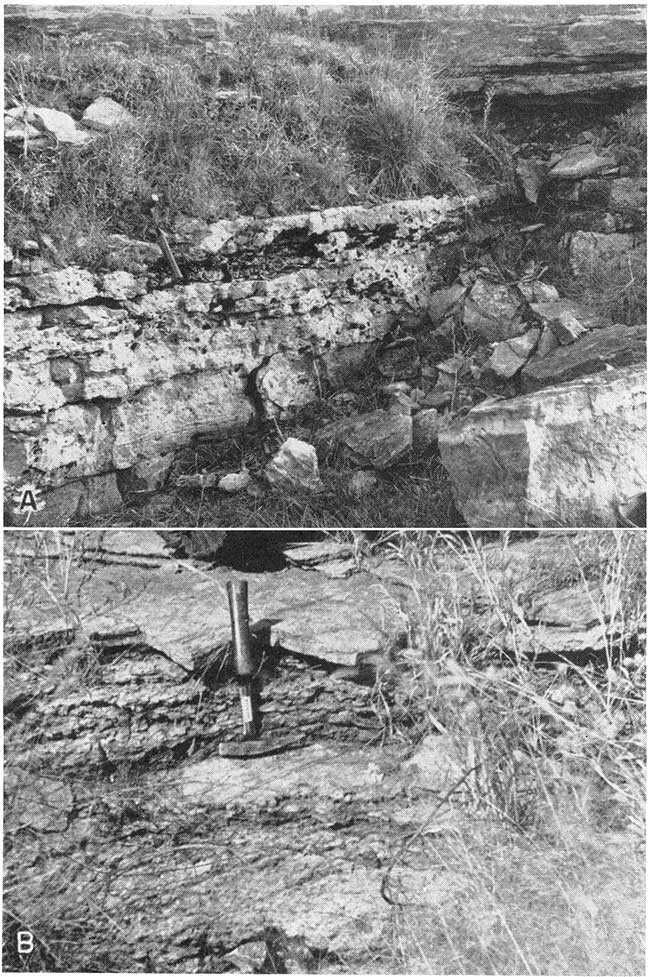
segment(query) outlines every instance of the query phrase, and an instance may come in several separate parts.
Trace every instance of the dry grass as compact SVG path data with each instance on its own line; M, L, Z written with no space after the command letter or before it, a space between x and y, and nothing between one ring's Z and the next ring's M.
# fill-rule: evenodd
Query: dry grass
M411 574L411 678L402 698L416 718L420 734L442 736L465 782L451 805L464 812L462 820L429 824L422 859L430 859L445 880L446 898L395 908L393 937L398 973L639 974L644 972L645 699L645 533L601 532L558 537L558 545L541 551L537 563L522 576L509 561L505 536L501 561L469 535L404 536L390 543ZM563 586L582 587L608 637L603 652L586 663L560 657L540 668L524 617L536 597ZM472 604L459 595L457 572L466 573L476 586ZM448 546L454 556L456 572L451 572L440 551Z
M424 738L445 744L463 782L451 793L425 790L418 798L431 799L430 812L385 865L386 891L393 904L383 947L369 948L367 966L356 971L377 973L640 974L644 972L645 680L645 532L535 533L534 561L519 545L528 534L393 531L374 534L346 532L361 567L374 555L391 553L407 599L402 604L410 639L383 695L380 678L374 691L377 712L386 718L386 735L406 748ZM120 956L120 917L113 897L106 902L103 878L90 856L61 834L54 848L47 835L19 830L10 835L33 865L44 865L50 899L37 931L42 940L29 969L53 970L77 951L87 969L127 967L133 962ZM80 555L71 534L44 533L9 535L5 576L5 627L37 632L40 618L75 621L75 595L71 571ZM136 772L118 771L111 783L79 779L75 790L86 820L77 828L96 831L106 846L137 821L173 833L199 831L196 840L204 844L206 820L202 811L160 804ZM570 656L541 664L525 623L537 598L565 586L584 592L607 636L603 651L584 663ZM36 688L70 689L97 683L89 655L33 645L5 656L5 678L32 670ZM402 881L414 865L431 879L414 898ZM146 853L133 850L128 872L147 874ZM5 928L6 939L34 921L15 917ZM67 922L75 911L88 924L77 932ZM322 972L341 972L345 964L321 961ZM8 894L22 885L13 862ZM24 771L11 773L25 778L21 789L36 789ZM116 893L122 881L119 873L109 877ZM93 924L93 899L103 912ZM21 816L10 804L14 828ZM24 683L13 692L30 695ZM13 670L11 655L21 658Z
M296 23L260 11L241 17L229 38L230 54L225 61L200 48L150 52L145 38L127 51L107 43L74 38L29 38L18 50L8 47L5 64L6 96L11 105L44 104L79 116L95 97L106 94L123 105L136 117L132 127L100 136L84 147L52 146L6 156L5 196L8 244L46 233L54 238L63 260L91 265L103 262L107 233L122 233L139 239L152 237L143 203L154 190L160 197L161 220L169 227L179 214L206 220L259 212L281 214L404 195L454 191L470 164L457 147L468 135L446 99L443 78L423 55L416 64L402 55L384 54L380 59L370 51L329 43ZM219 102L216 91L235 85L243 96L236 102Z

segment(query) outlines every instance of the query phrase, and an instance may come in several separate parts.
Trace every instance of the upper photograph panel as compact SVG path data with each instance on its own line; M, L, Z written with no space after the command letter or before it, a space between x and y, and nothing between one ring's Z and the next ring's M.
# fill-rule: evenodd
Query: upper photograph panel
M646 427L646 31L644 5L447 6L5 6L5 524L14 526L293 527L607 527L645 525Z

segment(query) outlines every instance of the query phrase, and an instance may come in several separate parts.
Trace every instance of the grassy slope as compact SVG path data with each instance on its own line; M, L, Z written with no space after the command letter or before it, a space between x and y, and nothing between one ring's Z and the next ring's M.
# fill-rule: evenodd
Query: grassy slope
M7 238L10 244L39 231L54 236L66 260L101 261L107 231L143 238L152 234L140 204L154 190L161 196L161 220L168 226L178 214L208 220L258 212L289 213L307 209L448 191L466 183L463 143L468 135L447 102L435 56L411 58L330 43L309 27L289 33L282 18L261 13L243 17L217 52L203 45L149 52L146 35L134 41L133 48L75 37L51 39L33 36L17 50L6 50L6 95L11 105L42 104L79 115L94 98L108 95L130 110L136 119L132 130L101 136L86 148L58 147L7 158ZM239 101L220 103L214 92L236 86L245 98Z

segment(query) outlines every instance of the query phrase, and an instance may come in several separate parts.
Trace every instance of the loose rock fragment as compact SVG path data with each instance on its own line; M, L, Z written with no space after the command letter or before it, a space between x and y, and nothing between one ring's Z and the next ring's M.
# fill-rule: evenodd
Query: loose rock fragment
M485 366L498 376L508 379L514 376L524 365L535 348L539 339L540 333L539 329L530 329L524 335L496 344L491 356L487 361Z
M298 439L290 437L283 444L278 452L265 468L265 476L270 485L276 489L295 490L302 490L312 492L320 492L325 488L320 478L316 453L314 446Z
M580 179L611 168L616 165L616 160L612 155L599 153L591 146L577 146L564 153L561 158L550 170L548 174L550 179Z
M76 122L67 113L48 108L33 107L32 111L35 125L55 137L58 142L76 145L83 145L89 141L90 137L88 133L78 128Z
M381 409L330 425L321 431L320 442L341 445L352 458L358 462L368 464L377 469L384 469L395 463L412 447L412 417L408 414Z
M540 163L532 159L521 159L517 161L516 170L516 174L520 182L526 198L530 203L537 204L540 191L546 178L545 169Z
M107 132L120 126L133 123L135 119L129 111L112 99L107 97L100 97L90 104L83 113L82 122L90 128L103 132Z
M569 346L559 346L542 355L541 351L530 359L521 372L523 391L528 392L606 370L612 367L620 367L644 361L646 356L646 329L644 325L630 327L616 324L584 335Z
M508 339L520 334L524 330L520 313L521 303L518 293L511 286L478 278L465 301L463 320L466 327L481 336L490 343Z
M219 479L217 486L220 490L230 494L234 494L247 488L251 481L250 473L245 468L242 471L228 474Z

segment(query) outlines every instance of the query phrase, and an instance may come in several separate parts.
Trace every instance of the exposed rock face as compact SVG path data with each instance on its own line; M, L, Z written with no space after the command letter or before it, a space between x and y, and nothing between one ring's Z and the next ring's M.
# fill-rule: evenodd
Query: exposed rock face
M543 103L582 94L595 100L620 92L644 96L646 44L645 25L642 7L623 9L618 17L609 11L599 16L590 14L568 17L560 22L537 24L482 20L471 24L473 73L460 75L454 55L462 50L462 62L467 63L467 27L452 19L445 23L444 18L380 19L352 19L335 22L328 28L330 38L362 41L375 36L384 37L389 33L402 42L418 43L424 38L436 38L444 28L445 48L443 57L450 70L450 89L466 99L491 88L496 98Z
M7 289L5 414L7 423L5 475L8 488L31 482L49 494L58 489L60 507L78 511L81 479L110 478L114 487L130 484L130 470L156 461L200 432L223 437L249 424L257 416L248 388L249 375L267 363L258 379L258 391L272 414L287 404L280 388L289 374L294 388L314 393L313 385L336 376L339 358L349 381L351 361L361 370L363 357L348 358L349 350L370 349L403 313L425 316L444 249L461 235L467 209L496 201L498 192L490 188L478 198L427 198L371 208L351 207L261 221L245 218L209 226L198 223L174 238L174 246L210 267L215 256L229 264L232 282L224 283L220 268L206 272L207 281L154 289L148 279L123 271L95 275L85 269L69 268L15 279ZM102 511L102 493L96 494L95 511ZM336 240L337 248L326 248L328 240ZM312 248L317 256L302 256Z
M641 364L577 381L475 409L464 418L439 434L441 458L450 475L457 503L469 526L616 526L620 501L646 489L646 370Z
M529 243L558 204L566 230L559 256L586 287L611 281L611 298L632 322L637 298L634 282L644 274L646 182L612 137L629 129L639 137L646 27L639 7L595 17L571 14L563 21L538 24L486 20L472 25L470 40L463 19L438 12L435 19L334 21L322 30L362 41L378 32L418 42L444 29L450 89L466 96L488 116L493 100L512 107L523 101L608 101L613 128L581 132L577 144L545 156L535 141L516 148L512 186L487 189L475 197L410 200L373 207L343 207L267 219L243 217L212 223L180 216L167 236L188 280L169 277L158 245L112 235L113 250L100 272L61 267L51 242L27 241L5 252L6 360L6 485L12 514L14 492L33 485L43 505L29 516L32 525L48 525L95 516L136 493L153 492L172 482L179 487L216 488L225 471L186 475L174 472L175 453L201 434L214 440L333 394L370 370L394 384L377 406L388 407L303 436L327 447L341 446L352 464L383 469L400 462L408 451L434 451L440 429L487 397L508 398L644 359L642 327L622 328L560 297L532 261L516 271L501 268L483 231L474 240L466 210L475 210L488 226L503 195L542 209L515 230ZM155 48L203 42L214 58L228 50L229 20L223 13L201 16L178 10L76 12L34 7L7 12L9 38L27 27L55 36L75 28L128 47L134 29ZM51 121L85 134L70 117L27 106L5 112L10 141L23 141L28 126L38 142ZM102 96L88 106L81 124L105 130L131 120L120 104ZM480 348L445 359L456 346L458 326L470 334ZM212 94L221 101L240 100L246 93L223 89ZM288 34L285 42L309 51L313 42ZM466 76L457 77L454 53L462 48ZM319 488L315 459L309 459L307 481ZM293 485L270 464L270 481ZM363 479L349 484L358 498ZM264 493L262 485L252 484L248 494Z
M228 614L223 585L233 572L175 558L156 532L109 532L87 534L82 560L67 562L73 533L46 534L51 556L47 578L55 586L67 579L68 621L32 575L20 576L19 593L9 585L4 605L32 596L29 614L10 615L5 637L5 870L13 911L22 919L38 919L40 936L83 924L84 935L70 951L86 973L110 962L113 971L179 972L223 972L227 968L303 973L323 970L324 952L336 954L334 969L362 972L370 951L384 946L394 913L383 893L422 908L428 918L449 901L450 913L473 891L474 877L460 879L421 858L430 847L424 829L451 833L454 846L465 815L463 803L440 810L439 800L467 773L468 764L453 732L431 734L431 719L453 698L460 718L471 684L461 671L432 675L424 724L417 722L413 648L407 652L405 697L399 700L387 676L378 692L330 665L346 661L374 635L390 633L386 612L405 627L408 594L426 594L454 605L455 586L485 647L503 649L510 631L491 603L505 581L537 580L534 592L517 608L518 652L550 648L561 654L612 647L625 595L604 578L562 585L551 571L574 566L575 551L613 553L612 534L577 533L534 535L510 544L485 544L477 563L490 578L487 590L458 548L443 550L426 566L377 554L345 581L332 582L321 573L317 558L345 557L346 547L324 542L292 551L297 561L316 569L249 575L252 614L264 613L271 629L294 615L287 643L302 634L304 653L282 651L264 664L260 699L264 738L292 743L296 748L245 761L219 757L218 744L238 737L241 720L237 692L216 642ZM224 535L199 532L194 548L186 539L184 551L220 548ZM553 681L551 702L575 706L576 688ZM201 650L202 666L191 672L166 652L194 660L190 650ZM31 533L14 533L13 557L35 543ZM106 926L106 917L131 921L121 930ZM183 620L155 617L169 605ZM506 665L488 680L496 684L510 676ZM392 660L382 639L376 659ZM420 623L421 605L415 604L413 622ZM339 630L330 633L335 608Z

